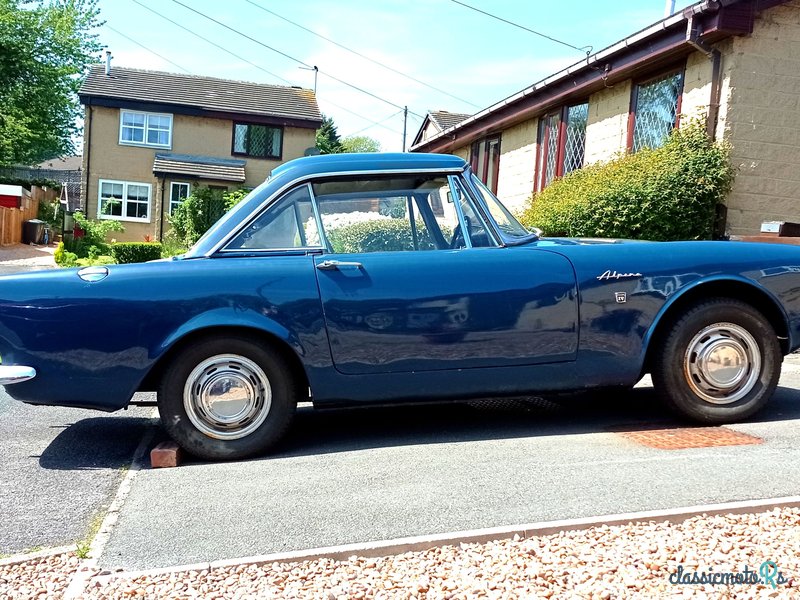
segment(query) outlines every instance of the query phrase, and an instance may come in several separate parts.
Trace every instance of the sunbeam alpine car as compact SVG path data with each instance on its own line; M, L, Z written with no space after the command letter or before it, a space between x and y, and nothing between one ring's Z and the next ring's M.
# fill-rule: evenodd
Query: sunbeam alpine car
M156 390L162 426L184 448L200 458L229 459L262 454L275 445L290 425L297 402L310 401L317 407L513 396L633 385L648 372L665 403L689 419L714 425L744 419L762 408L776 388L783 356L800 346L800 250L789 246L735 242L645 242L541 238L523 228L457 156L413 154L354 154L308 157L285 163L205 234L185 255L167 261L22 274L0 277L0 380L9 395L22 402L115 411L126 406L135 392Z

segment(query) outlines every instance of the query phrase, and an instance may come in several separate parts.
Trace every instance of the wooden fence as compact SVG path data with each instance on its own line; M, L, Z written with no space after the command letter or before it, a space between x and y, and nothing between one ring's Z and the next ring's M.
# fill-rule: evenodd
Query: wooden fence
M23 222L37 218L40 202L52 202L59 196L54 189L32 186L30 198L23 198L21 208L14 208L0 207L0 246L6 246L22 242Z

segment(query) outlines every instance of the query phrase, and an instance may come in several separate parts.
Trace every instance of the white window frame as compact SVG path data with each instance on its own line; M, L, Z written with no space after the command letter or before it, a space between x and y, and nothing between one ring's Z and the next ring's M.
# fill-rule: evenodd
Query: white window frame
M191 193L191 182L172 181L170 184L169 205L168 214L172 215L174 208L181 204L179 203L173 203L172 196L173 198L173 190L174 186L186 186L187 192L187 198Z
M119 144L123 145L153 147L171 149L172 144L173 122L173 115L168 113L159 113L129 110L125 109L120 109L119 120ZM123 116L126 114L144 115L144 133L142 142L127 140L123 140ZM169 122L168 136L168 140L167 144L155 144L147 142L149 129L149 121L152 116L168 118Z
M97 218L103 220L114 220L132 222L151 223L152 193L152 185L148 183L140 182L100 179L98 182L98 191ZM147 187L148 191L147 210L147 218L126 217L127 193L129 185L134 185ZM122 212L121 216L102 214L102 191L104 183L113 184L119 184L123 185Z

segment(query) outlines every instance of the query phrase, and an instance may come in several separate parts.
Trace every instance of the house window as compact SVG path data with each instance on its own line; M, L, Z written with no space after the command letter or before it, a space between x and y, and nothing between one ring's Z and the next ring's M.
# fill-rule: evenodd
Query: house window
M190 184L182 182L172 182L170 186L170 197L169 214L171 215L176 208L190 195Z
M120 132L119 143L127 145L137 145L162 147L171 148L172 115L166 114L138 112L122 110L120 114Z
M670 73L634 86L629 119L629 135L628 148L635 152L643 148L656 148L662 146L672 129L678 126L681 99L683 84L683 71Z
M493 136L474 143L471 148L470 163L472 170L479 178L493 193L497 193L500 153L500 136Z
M232 154L236 154L259 158L281 158L283 128L263 125L236 123L234 125Z
M116 219L124 221L150 222L150 207L151 185L142 183L104 180L99 181L98 219Z
M537 141L537 155L535 185L535 191L541 191L555 179L583 166L585 151L586 130L588 117L588 102L566 107L540 117Z

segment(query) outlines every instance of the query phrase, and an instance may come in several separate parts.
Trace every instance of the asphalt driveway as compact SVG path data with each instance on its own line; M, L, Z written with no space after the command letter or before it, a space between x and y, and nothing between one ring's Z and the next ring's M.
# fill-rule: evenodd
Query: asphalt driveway
M135 408L111 415L85 410L24 405L9 398L0 386L0 517L0 555L17 553L35 548L65 545L86 539L102 517L115 494L124 472L147 428L156 426L149 408ZM54 247L18 245L0 247L0 274L54 268L52 256Z
M643 428L675 425L655 404L653 390L645 386L624 397L586 397L564 407L518 403L485 402L476 406L458 405L322 412L301 409L290 435L277 455L257 460L225 464L191 463L176 469L144 470L138 474L100 561L103 566L139 569L409 536L604 514L798 494L800 487L800 366L797 360L785 367L781 385L769 409L754 420L731 428L764 438L762 445L735 446L663 451L641 446L614 432L634 425Z
M112 499L137 446L148 427L156 427L149 408L135 408L113 415L77 409L29 406L12 400L0 389L0 528L0 555L17 553L34 548L71 544L85 539L94 525L99 523Z

